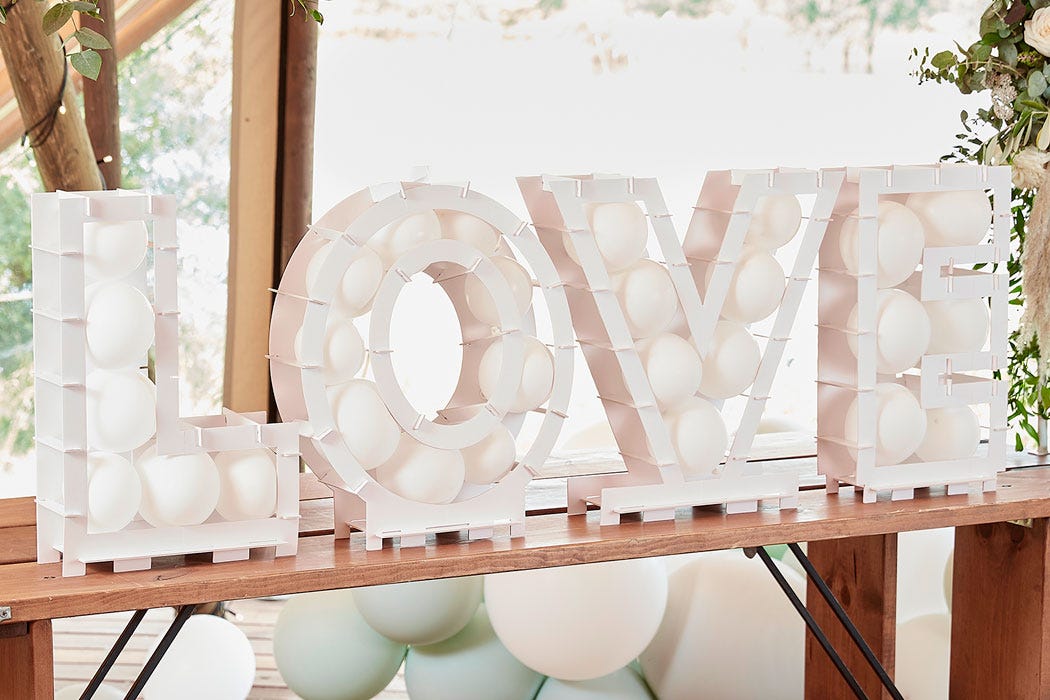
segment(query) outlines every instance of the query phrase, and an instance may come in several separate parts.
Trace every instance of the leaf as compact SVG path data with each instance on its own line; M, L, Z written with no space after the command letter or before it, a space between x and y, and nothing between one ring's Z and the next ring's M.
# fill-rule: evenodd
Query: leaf
M931 60L931 64L936 68L942 70L951 67L957 63L955 53L949 50L938 52Z
M2 5L0 5L0 25L6 24L7 18L7 13L5 7Z
M1027 90L1028 95L1033 98L1039 98L1048 86L1048 82L1043 73L1039 70L1034 70L1028 75Z
M1045 151L1050 147L1050 118L1045 119L1042 127L1038 133L1036 139L1036 144L1038 148Z
M1015 0L1015 1L1005 15L1003 19L1007 24L1015 24L1024 19L1026 12L1025 4L1023 0Z
M70 3L62 2L51 7L44 15L42 21L42 27L44 32L49 35L55 33L67 23L74 13L74 8Z
M97 2L91 2L83 0L73 0L67 3L72 6L74 10L81 12L92 13L97 13L98 9Z
M94 50L90 49L76 53L70 55L70 61L73 68L83 76L92 80L96 80L99 74L102 62L101 56Z
M1011 66L1017 66L1018 51L1015 45L1009 42L1003 42L998 46L999 58Z
M75 32L74 36L83 48L88 49L96 49L103 50L112 48L111 44L104 36L93 30L88 28L82 27Z
M324 16L319 10L314 9L309 12L311 16L319 25L323 25L324 21Z
M980 43L982 44L975 44L971 49L971 55L975 61L985 61L990 58L992 50L992 45Z

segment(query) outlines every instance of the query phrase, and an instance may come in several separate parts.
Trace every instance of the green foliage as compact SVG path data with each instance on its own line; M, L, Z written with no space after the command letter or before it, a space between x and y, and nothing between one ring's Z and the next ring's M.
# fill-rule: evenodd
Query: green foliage
M965 111L960 114L962 126L956 145L945 160L970 161L995 165L1010 162L1027 147L1045 152L1050 145L1050 62L1024 41L1024 23L1036 9L1048 3L996 0L983 13L979 23L980 38L965 48L957 44L956 50L944 50L931 55L929 49L912 51L912 58L919 64L915 74L921 83L931 82L952 84L963 94L989 91L991 99L989 107L978 109L974 116ZM1009 419L1018 431L1015 437L1016 448L1022 449L1025 437L1038 440L1037 419L1050 419L1050 391L1039 371L1040 349L1036 340L1026 341L1020 330L1014 330L1009 337L1010 357L1006 372L1010 385L1008 397ZM1024 249L1027 225L1035 192L1014 187L1012 194L1011 254L1007 264L1009 279L1009 305L1024 306L1025 297L1020 259Z

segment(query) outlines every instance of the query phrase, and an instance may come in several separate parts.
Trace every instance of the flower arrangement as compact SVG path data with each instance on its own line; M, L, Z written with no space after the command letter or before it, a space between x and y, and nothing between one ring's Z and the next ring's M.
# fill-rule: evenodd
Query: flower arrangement
M981 14L978 39L971 46L937 52L913 50L913 58L920 62L916 74L920 82L952 83L964 94L989 92L989 104L974 115L961 111L962 128L956 147L944 160L973 161L989 165L1010 164L1014 173L1012 247L1008 268L1011 305L1025 307L1020 325L1010 336L1011 359L1006 371L1010 381L1010 419L1018 429L1016 448L1023 449L1025 434L1045 448L1045 427L1050 407L1050 263L1050 151L1050 0L996 0Z

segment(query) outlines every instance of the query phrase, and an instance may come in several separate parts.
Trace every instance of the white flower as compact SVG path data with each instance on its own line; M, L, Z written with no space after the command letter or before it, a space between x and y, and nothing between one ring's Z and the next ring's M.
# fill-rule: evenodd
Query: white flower
M1044 7L1035 11L1031 19L1025 22L1024 41L1030 46L1044 56L1050 56L1050 7Z
M1030 145L1014 155L1012 161L1012 178L1014 186L1021 189L1038 189L1043 182L1046 172L1046 166L1050 159L1050 154Z

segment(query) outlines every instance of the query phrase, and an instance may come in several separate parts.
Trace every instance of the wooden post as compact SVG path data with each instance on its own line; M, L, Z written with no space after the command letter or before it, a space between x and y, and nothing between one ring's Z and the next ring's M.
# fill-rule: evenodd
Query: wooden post
M950 698L1009 698L1013 700L1036 700L1050 697L1050 611L1047 607L1050 545L1047 519L1037 519L1024 524L999 523L956 528L952 606Z
M122 174L119 117L119 99L117 73L117 42L115 8L116 0L99 0L100 20L86 15L81 17L82 25L103 35L114 49L102 52L102 63L100 72L96 81L85 79L82 84L86 128L92 144L94 156L102 175L106 189L116 189L120 187Z
M63 56L58 35L44 35L41 18L49 3L24 1L14 4L8 11L7 23L0 26L0 49L8 71L23 120L30 132L29 138L45 190L101 190L101 180L83 118L78 109L69 68ZM55 113L61 92L64 113Z
M809 543L808 555L869 645L892 676L895 657L897 534L890 534L840 539ZM890 698L874 673L811 581L807 590L807 606L870 698ZM826 700L852 700L854 696L813 635L807 634L805 680L805 697Z
M50 619L35 622L0 625L0 675L3 691L3 697L21 700L54 700L54 675L52 629Z

